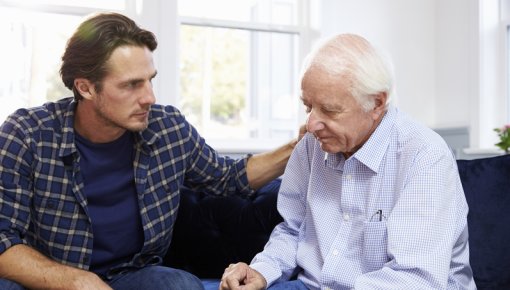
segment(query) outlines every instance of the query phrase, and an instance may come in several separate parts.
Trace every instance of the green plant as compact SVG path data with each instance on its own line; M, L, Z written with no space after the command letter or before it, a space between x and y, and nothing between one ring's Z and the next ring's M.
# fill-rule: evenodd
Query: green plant
M506 155L507 154L509 153L510 143L510 124L508 124L501 128L495 128L494 130L498 135L500 139L500 142L496 143L495 145L505 151Z

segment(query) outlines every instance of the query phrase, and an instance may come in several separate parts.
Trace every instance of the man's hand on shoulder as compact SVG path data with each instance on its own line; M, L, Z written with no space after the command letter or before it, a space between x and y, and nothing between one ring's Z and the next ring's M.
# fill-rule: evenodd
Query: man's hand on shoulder
M222 277L219 289L222 290L235 290L239 289L246 290L255 290L266 289L267 283L264 277L260 273L255 270L251 268L245 263L239 263L233 264L226 268L224 273Z

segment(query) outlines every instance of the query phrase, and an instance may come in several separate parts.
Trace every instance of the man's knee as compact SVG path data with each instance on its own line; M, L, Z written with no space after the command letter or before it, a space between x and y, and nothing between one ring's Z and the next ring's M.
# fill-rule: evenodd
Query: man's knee
M115 279L109 284L115 289L133 289L176 290L186 289L187 290L203 290L204 287L200 279L192 274L182 270L161 266L150 266L139 270L125 274L117 279Z
M169 285L173 286L166 289L204 289L202 282L199 278L192 274L188 272L178 269L171 268L162 266L156 266L158 269L158 276L162 281L166 281L165 285Z
M26 288L25 288L19 284L7 279L4 279L0 278L0 289L5 290L26 290Z
M275 284L268 288L268 290L308 290L308 289L302 281L298 280L293 280L289 281L282 282Z

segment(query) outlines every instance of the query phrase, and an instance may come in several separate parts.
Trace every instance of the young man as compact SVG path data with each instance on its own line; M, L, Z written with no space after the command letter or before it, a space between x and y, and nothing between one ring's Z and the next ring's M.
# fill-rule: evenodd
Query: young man
M469 263L467 216L468 209L454 158L445 142L433 131L417 123L405 114L389 104L393 85L390 69L368 41L359 36L346 34L334 37L309 56L301 82L302 100L308 112L307 134L293 152L286 168L278 199L278 209L285 220L275 228L264 250L255 257L249 266L243 263L231 265L226 270L219 289L258 289L354 289L476 289ZM296 276L297 280L287 281Z
M62 59L61 76L66 86L73 91L74 97L28 109L20 109L6 119L0 129L0 276L0 289L44 288L48 289L202 289L202 284L196 277L183 271L161 266L162 259L170 243L179 205L179 191L182 185L220 195L239 193L248 194L282 173L297 139L274 151L237 160L219 156L174 107L156 105L151 82L157 73L152 54L157 45L154 35L136 25L131 19L119 14L108 13L94 16L84 21L70 39Z

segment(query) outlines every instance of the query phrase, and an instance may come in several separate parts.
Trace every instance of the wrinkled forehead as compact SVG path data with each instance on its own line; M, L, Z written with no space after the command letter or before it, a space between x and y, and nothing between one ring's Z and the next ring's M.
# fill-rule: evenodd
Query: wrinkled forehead
M326 90L329 89L336 90L343 89L347 89L351 88L353 83L353 76L345 71L337 73L332 73L331 70L327 69L322 66L318 65L311 65L304 73L301 80L301 91L322 89Z
M331 107L339 102L338 101L352 98L351 88L352 86L352 80L346 77L345 78L330 74L319 67L310 67L303 76L301 84L301 98L304 104L309 104L313 103Z

